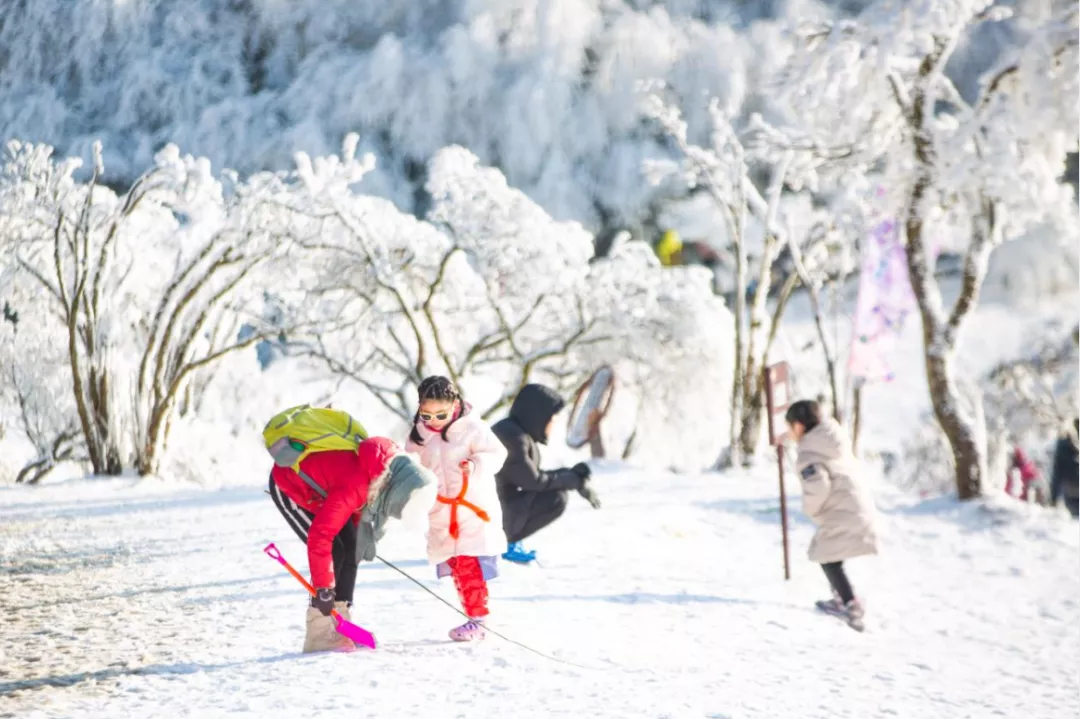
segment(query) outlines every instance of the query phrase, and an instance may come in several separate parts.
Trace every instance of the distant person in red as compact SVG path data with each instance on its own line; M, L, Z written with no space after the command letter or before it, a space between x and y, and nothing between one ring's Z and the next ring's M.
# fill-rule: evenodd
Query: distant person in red
M383 437L371 437L359 443L357 450L331 450L311 453L300 462L300 470L317 485L312 486L292 468L275 465L270 473L269 492L276 506L296 534L307 545L311 582L316 591L307 612L303 652L355 650L354 642L337 633L331 611L335 609L349 621L359 561L375 559L375 543L384 533L386 520L392 516L410 527L426 527L428 513L434 504L437 484L430 472L421 466L416 456L407 454L391 440Z
M1040 477L1039 469L1020 447L1015 447L1013 451L1007 471L1006 493L1012 496L1017 496L1023 501L1028 502L1039 497L1029 496L1033 489L1033 485ZM1015 481L1018 474L1021 484L1019 495L1015 492Z

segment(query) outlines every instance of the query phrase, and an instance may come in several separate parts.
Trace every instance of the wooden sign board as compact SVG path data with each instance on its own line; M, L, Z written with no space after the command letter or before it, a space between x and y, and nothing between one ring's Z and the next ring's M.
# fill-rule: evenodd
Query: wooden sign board
M767 404L769 416L769 437L770 445L777 446L784 442L788 434L785 414L792 401L790 383L790 375L789 366L785 361L766 368L766 382Z

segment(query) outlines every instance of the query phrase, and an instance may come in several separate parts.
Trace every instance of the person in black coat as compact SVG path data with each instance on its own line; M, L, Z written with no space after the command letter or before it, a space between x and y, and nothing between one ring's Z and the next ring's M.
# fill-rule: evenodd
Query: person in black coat
M509 544L508 551L502 556L509 561L528 562L535 558L535 552L525 552L520 542L558 519L566 509L568 492L576 491L595 508L600 508L600 503L590 483L591 470L587 464L580 463L571 468L541 470L538 444L546 444L555 415L565 406L565 402L553 389L537 384L529 384L522 388L511 406L509 416L493 425L492 430L507 450L507 458L502 468L496 474L497 489L502 509L504 530Z
M1060 498L1064 498L1064 502L1073 518L1077 518L1080 513L1080 464L1078 464L1078 436L1080 436L1080 419L1074 421L1072 431L1059 439L1055 449L1051 479L1051 504L1055 506Z

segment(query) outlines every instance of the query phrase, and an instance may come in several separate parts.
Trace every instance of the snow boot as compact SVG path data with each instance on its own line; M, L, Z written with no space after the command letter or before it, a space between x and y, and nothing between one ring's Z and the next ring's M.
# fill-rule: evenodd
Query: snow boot
M485 620L477 618L478 619L471 619L464 624L449 631L449 637L456 642L467 642L483 640L486 636L486 632L483 625Z
M306 618L306 633L302 653L309 653L329 651L350 652L356 649L356 645L348 638L338 633L336 629L336 620L331 616L325 616L318 609L308 606Z
M503 560L521 564L528 564L536 559L536 554L535 550L526 551L520 541L509 544L507 551L502 556Z

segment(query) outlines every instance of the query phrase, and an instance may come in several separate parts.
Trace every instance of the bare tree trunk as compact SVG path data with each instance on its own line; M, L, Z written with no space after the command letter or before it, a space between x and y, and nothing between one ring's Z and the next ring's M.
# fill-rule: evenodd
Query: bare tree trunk
M955 464L957 493L960 500L975 498L980 495L983 481L986 474L986 461L976 438L974 423L958 406L958 392L956 384L951 353L941 356L928 352L926 358L927 375L934 414L949 442Z
M74 226L70 225L66 216L62 214L57 218L53 242L53 258L58 294L67 328L68 357L72 374L72 388L81 427L94 475L119 475L123 468L119 449L113 436L110 413L108 372L100 361L100 353L95 334L97 309L92 303L87 287L91 277L90 240L91 232L90 217L94 199L94 190L98 176L96 170L91 179L80 215ZM70 253L70 279L64 261L65 252ZM103 268L93 267L99 274Z
M735 307L734 316L734 362L732 384L729 451L728 458L729 466L739 466L742 462L740 440L743 412L746 347L746 339L743 329L746 310L747 258L739 224L737 220L734 224L736 234L734 241L736 257Z
M929 264L923 234L922 207L925 194L929 186L929 174L922 174L914 184L905 225L907 234L907 257L912 286L922 319L925 365L933 412L950 445L955 464L957 494L960 499L979 497L986 472L986 459L979 444L975 418L962 409L954 364L957 333L961 323L976 302L986 264L983 254L989 255L988 238L980 237L983 233L977 230L966 257L961 293L948 320L942 317L940 290Z
M764 200L753 191L752 203L766 233L757 282L751 312L746 364L744 370L744 406L740 439L744 466L757 451L761 435L763 414L765 407L763 370L768 361L768 355L787 297L778 307L780 313L774 313L772 326L760 352L756 352L756 345L769 319L766 307L772 280L773 265L788 240L782 238L778 225L779 206L789 168L794 154L787 151L775 166ZM751 203L744 199L743 206L748 207Z
M830 390L833 409L832 413L835 420L841 421L841 399L837 375L836 358L834 350L830 345L828 335L819 301L819 294L816 286L808 282L808 278L804 278L803 283L807 290L811 305L815 327L822 349Z
M629 459L636 448L636 443L638 432L638 428L636 425L632 432L625 445L620 458L625 461Z
M73 427L61 432L52 442L42 457L24 466L16 476L15 482L31 485L37 484L49 474L59 464L66 461L85 461L85 457L75 457L76 447L74 443L80 432Z
M764 406L763 367L767 360L767 351L765 347L758 351L757 344L768 320L766 309L767 296L771 282L771 267L778 238L772 232L767 237L762 257L762 262L752 304L747 343L746 358L743 374L743 405L739 441L743 464L746 465L756 452L760 439Z
M167 442L176 405L181 395L181 389L189 384L191 375L200 370L214 365L225 357L239 351L247 349L266 338L275 334L277 330L269 330L263 333L257 333L242 341L234 342L217 349L210 348L200 357L188 358L188 343L170 346L166 356L174 362L167 371L168 384L159 392L155 391L151 403L144 444L137 453L136 464L139 474L144 476L158 473L162 455ZM191 332L196 335L203 324L200 320ZM212 303L202 314L207 314L221 295L217 295Z
M858 445L861 429L862 383L860 382L854 385L853 391L851 412L852 416L852 450L854 454L858 455Z
M841 406L836 367L835 345L831 346L821 307L819 288L810 276L808 271L803 262L801 249L793 238L789 238L788 245L796 271L800 278L803 286L808 294L815 326L825 363L830 388L832 405L832 412L834 419L841 422Z
M955 45L955 38L935 38L934 49L922 59L909 104L905 100L898 79L891 79L898 101L905 112L911 132L916 174L909 192L904 221L908 266L912 289L919 308L923 331L925 365L933 412L949 443L954 461L957 495L962 500L979 497L987 471L985 452L979 441L978 418L963 409L954 364L959 327L976 304L990 254L999 232L996 206L980 197L982 206L974 222L972 239L965 257L960 294L949 316L945 315L941 294L927 252L924 217L932 198L936 159L931 132L935 96L933 88Z
M742 426L744 432L752 425L754 448L761 431L761 423L765 406L765 387L764 383L765 373L761 370L766 366L789 300L801 280L797 274L792 274L787 278L778 295L776 305L773 311L768 334L762 352L762 367L758 372L748 393L749 398L745 413L742 418ZM749 453L744 455L744 460L753 456Z

